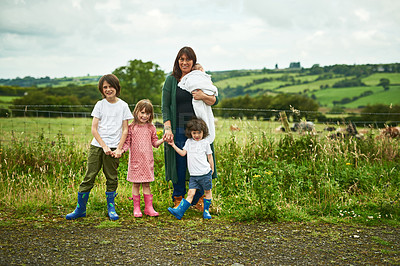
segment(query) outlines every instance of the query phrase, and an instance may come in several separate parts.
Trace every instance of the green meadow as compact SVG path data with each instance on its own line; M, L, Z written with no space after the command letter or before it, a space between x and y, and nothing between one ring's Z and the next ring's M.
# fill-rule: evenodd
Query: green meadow
M369 131L361 138L329 138L326 133L311 134L279 133L274 130L279 122L265 122L253 120L218 119L216 123L217 137L215 144L218 178L213 180L213 201L211 211L214 219L234 221L319 221L333 223L389 224L399 226L400 212L400 148L398 140L378 137L379 131ZM91 120L66 118L1 118L0 134L0 211L2 220L23 220L50 219L64 216L75 208L78 187L85 174L87 150L91 139L90 128ZM160 214L159 219L173 219L166 209L171 205L172 184L165 181L163 151L163 146L154 150L155 168L155 181L151 184L155 208ZM121 219L134 219L132 202L127 198L131 196L131 183L126 181L128 157L126 153L120 160L118 196L116 200L116 207ZM100 174L89 198L87 215L99 219L106 219L105 177ZM194 210L189 210L185 219L199 216ZM239 127L240 131L230 131L231 124Z
M345 79L350 80L356 78L355 76L346 76L334 75L330 78L322 79L318 80L319 75L313 75L297 73L267 73L263 74L254 74L245 76L229 78L214 83L222 91L227 90L231 90L237 87L244 87L243 93L255 97L258 95L267 94L287 93L304 94L314 98L323 108L331 108L335 106L335 102L341 101L343 99L357 97L368 90L374 93L349 102L339 104L342 108L359 109L366 105L383 104L400 104L399 90L400 80L400 73L375 73L361 79L365 86L338 88L333 88L334 84ZM382 86L378 85L381 79L389 79L390 83L388 90L384 90ZM252 82L258 79L267 78L270 80L254 84Z

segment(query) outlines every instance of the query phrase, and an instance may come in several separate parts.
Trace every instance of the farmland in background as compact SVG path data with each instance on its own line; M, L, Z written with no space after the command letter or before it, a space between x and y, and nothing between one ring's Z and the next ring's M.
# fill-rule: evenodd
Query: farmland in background
M303 73L266 73L264 74L251 74L244 76L230 78L215 82L220 91L222 96L233 96L230 92L235 91L241 95L247 94L253 97L265 94L274 95L281 93L299 94L306 95L316 100L319 104L321 108L332 108L336 105L353 110L362 108L368 105L381 104L400 104L400 73L375 73L369 76L361 78L361 82L366 84L363 86L353 87L333 88L334 84L340 81L357 78L354 76L335 75L326 79L318 79L319 75L307 75ZM389 90L385 90L382 86L379 86L380 80L385 78L390 80ZM349 97L350 102L337 103ZM260 80L260 83L252 84L255 80ZM360 97L353 101L352 97Z

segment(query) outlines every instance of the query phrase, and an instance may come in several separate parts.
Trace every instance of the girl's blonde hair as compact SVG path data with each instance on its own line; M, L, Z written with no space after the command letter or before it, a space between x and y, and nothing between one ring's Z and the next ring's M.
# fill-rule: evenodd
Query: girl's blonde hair
M138 113L144 109L146 113L150 113L150 117L148 121L148 123L151 123L154 117L154 113L153 106L150 100L148 99L141 99L136 105L133 112L134 119L133 123L136 123L138 120L139 122Z

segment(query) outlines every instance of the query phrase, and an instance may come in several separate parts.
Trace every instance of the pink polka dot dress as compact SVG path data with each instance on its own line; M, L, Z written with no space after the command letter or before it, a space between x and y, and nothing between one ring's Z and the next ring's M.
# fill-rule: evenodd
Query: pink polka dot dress
M156 134L156 129L154 125L150 123L142 124L138 124L134 125L132 122L129 127L128 135L122 149L125 151L129 150L129 160L128 167L127 180L134 183L138 183L149 182L154 181L154 166L153 147L156 147L156 142L158 138Z

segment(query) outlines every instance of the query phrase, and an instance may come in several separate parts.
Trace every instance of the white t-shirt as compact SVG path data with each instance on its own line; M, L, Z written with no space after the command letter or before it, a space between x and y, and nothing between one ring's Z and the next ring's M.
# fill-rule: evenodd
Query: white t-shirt
M110 103L105 99L102 100L97 102L91 114L91 116L95 117L99 119L98 130L99 135L109 148L114 148L118 147L122 134L122 124L124 120L129 120L134 118L131 112L127 103L120 99L115 103ZM101 146L94 137L91 144L98 147L102 147Z
M199 140L201 141L196 141L191 138L186 140L183 150L187 150L187 156L188 170L191 176L199 176L204 175L210 172L211 168L206 155L213 154L211 149L210 144L206 139Z

